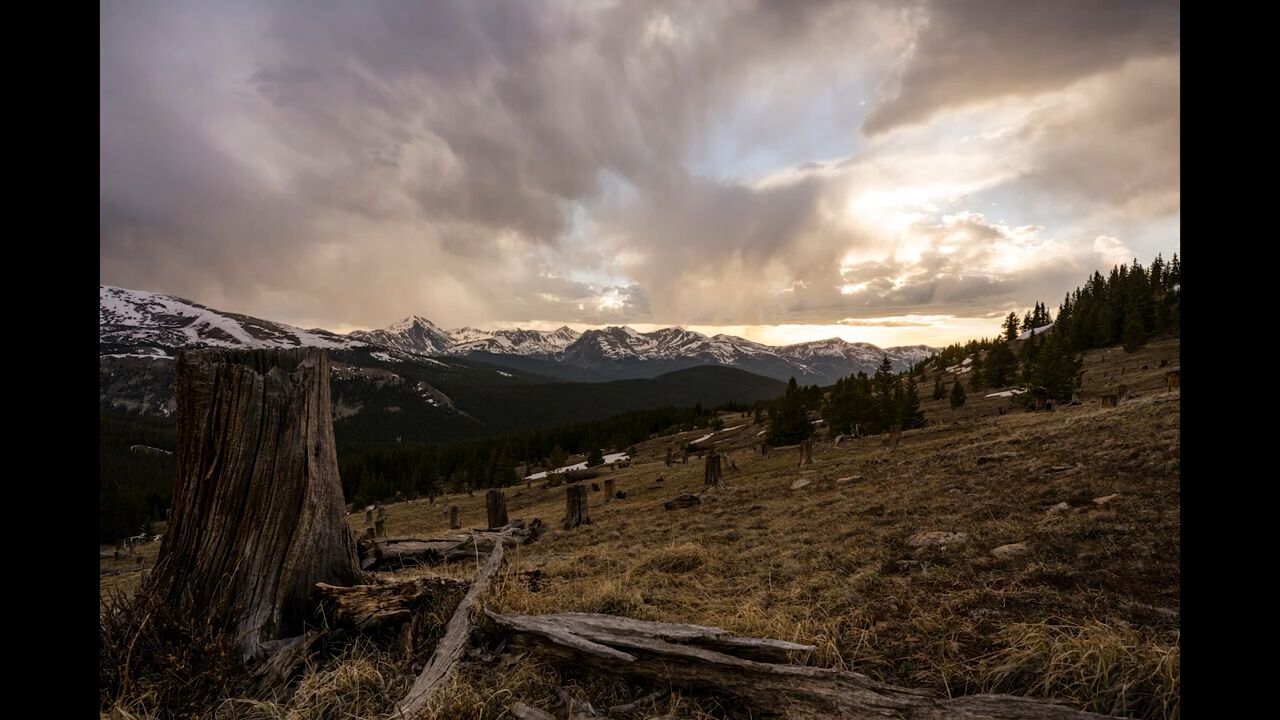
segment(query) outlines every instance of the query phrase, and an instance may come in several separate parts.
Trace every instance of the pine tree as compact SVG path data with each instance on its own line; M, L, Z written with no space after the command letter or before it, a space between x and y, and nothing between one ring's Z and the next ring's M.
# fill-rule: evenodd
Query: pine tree
M1145 344L1146 334L1140 317L1140 313L1136 307L1131 307L1125 322L1122 337L1123 346L1126 352L1131 353L1137 350Z
M924 423L924 415L920 408L919 389L914 375L909 374L907 378L903 402L901 406L898 422L903 429L922 427Z
M961 382L957 381L953 383L950 395L950 405L953 409L958 408L964 405L966 398L965 392Z
M788 384L783 397L776 401L770 408L770 425L766 439L769 444L775 446L795 444L811 436L814 430L805 410L803 393L799 388L793 376Z
M984 371L984 379L987 387L1003 387L1011 384L1016 373L1018 362L1012 351L1005 342L997 342L991 348L986 359Z
M1019 333L1019 321L1015 313L1011 311L1002 325L1005 337L1007 341L1012 341L1017 340Z
M548 471L552 471L557 469L566 465L568 456L558 443L552 449L548 462Z
M603 454L600 448L594 446L587 456L586 463L588 467L592 467L600 465L604 462Z
M942 377L940 373L936 378L933 394L932 396L933 400L942 400L946 393Z

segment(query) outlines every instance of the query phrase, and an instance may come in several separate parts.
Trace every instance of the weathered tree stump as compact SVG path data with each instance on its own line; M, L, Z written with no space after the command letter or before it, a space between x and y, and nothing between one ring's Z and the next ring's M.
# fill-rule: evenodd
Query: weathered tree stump
M303 620L313 608L312 590L317 582L348 586L362 581L352 530L347 523L333 435L328 355L317 348L285 350L207 350L180 352L175 362L174 383L177 412L177 443L175 483L167 530L154 569L142 589L185 616L201 618L231 630L238 651L246 659L259 655L265 643L300 634Z
M898 425L893 425L890 429L886 443L891 449L895 449L899 446L901 438L901 427Z
M665 460L665 466L670 467L673 463L673 453L671 449L667 449Z
M1165 376L1167 388L1168 391L1172 391L1180 388L1180 370L1167 371Z
M762 457L768 457L770 451L770 447L767 441L761 443L760 452Z
M374 521L373 518L373 507L371 506L366 508L365 513L365 526L372 526Z
M723 473L721 462L721 457L713 448L706 456L704 471L704 487L724 488Z
M386 536L385 524L386 518L386 508L379 504L376 508L374 525L375 531L375 537L385 538Z
M800 450L800 459L799 466L803 467L805 466L814 464L813 453L813 443L812 439L806 439L801 443Z
M614 497L615 489L615 481L611 478L607 478L604 483L605 494L606 494L605 502L609 502Z
M488 528L496 528L505 526L509 524L505 495L503 491L499 489L489 489L486 495L486 505Z
M1117 403L1117 395L1114 394L1101 395L1101 405L1103 408L1112 407L1116 407Z
M1117 397L1118 401L1124 401L1128 396L1128 388L1126 384L1121 384L1118 388Z
M564 529L571 529L583 524L590 524L588 512L587 493L586 487L581 484L566 485L566 515L564 523Z
M461 526L459 515L459 510L458 506L451 506L449 511L450 521L449 519L450 529L459 529Z

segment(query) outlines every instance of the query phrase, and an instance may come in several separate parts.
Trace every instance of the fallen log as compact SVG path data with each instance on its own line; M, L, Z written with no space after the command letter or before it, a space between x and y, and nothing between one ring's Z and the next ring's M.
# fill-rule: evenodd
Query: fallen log
M676 509L696 506L701 504L700 498L696 495L689 493L682 493L682 494L668 500L663 503L665 510L672 510Z
M779 659L790 653L815 648L776 640L732 637L721 628L649 622L606 615L567 613L538 616L487 614L498 624L512 632L519 643L534 646L558 658L613 673L735 697L760 710L794 720L838 717L913 720L1086 720L1106 717L1046 701L1002 695L975 695L948 699L925 690L895 687L852 672L763 661L755 658Z
M363 538L358 544L361 569L366 570L393 569L410 565L440 564L475 558L486 555L499 543L509 548L536 541L545 529L540 519L535 518L527 524L517 519L507 526L489 531L479 531L436 538Z
M333 623L349 626L359 630L366 630L408 620L414 608L425 598L439 592L470 587L469 581L443 577L421 577L401 582L375 585L335 586L319 582L315 587L332 612Z
M314 645L327 633L323 630L314 630L295 637L261 643L264 654L263 661L252 671L259 696L270 698L274 702L283 702L289 693L289 682L302 666Z
M460 657L469 637L471 626L470 613L478 597L485 593L502 562L504 552L502 543L496 543L487 560L446 626L446 632L437 645L431 658L417 678L409 692L398 704L392 718L414 718L425 708L435 690L443 685L454 665Z

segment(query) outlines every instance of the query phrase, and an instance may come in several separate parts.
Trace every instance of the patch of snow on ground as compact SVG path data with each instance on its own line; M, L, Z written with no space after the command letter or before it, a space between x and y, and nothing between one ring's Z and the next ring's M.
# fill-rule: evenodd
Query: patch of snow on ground
M514 377L512 374L504 371L499 370L496 372L501 375L507 377Z
M625 459L629 460L630 456L624 452L605 454L603 457L603 465L609 465L616 461ZM587 463L584 461L576 464L561 467L551 471L555 474L558 474L574 470L581 470L587 468ZM524 477L525 480L535 480L542 479L547 477L547 472L544 471Z
M372 357L383 361L390 362L401 362L401 360L392 356L385 352L375 352L371 353Z
M984 397L990 398L995 397L1010 397L1027 392L1023 389L1015 389L1017 388L988 394Z
M1018 339L1020 340L1024 340L1028 339L1034 335L1037 336L1042 335L1054 326L1050 324L1034 328L1032 328L1019 334Z

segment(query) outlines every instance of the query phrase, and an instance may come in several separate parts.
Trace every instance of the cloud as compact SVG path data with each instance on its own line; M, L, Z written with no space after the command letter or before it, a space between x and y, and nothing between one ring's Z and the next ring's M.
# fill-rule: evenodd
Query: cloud
M1131 247L1130 238L1179 213L1177 5L1091 4L813 2L512 3L480 1L432 3L104 3L101 38L100 262L102 282L180 294L211 305L308 326L377 327L414 312L446 325L638 323L743 326L961 314L974 318L1055 296Z
M901 68L897 93L879 104L867 118L862 130L870 134L884 133L903 125L922 122L947 109L1013 95L1032 96L1121 65L1130 59L1175 54L1179 47L1180 17L1178 0L1115 2L1108 0L1048 0L1040 2L1013 0L961 0L930 3L924 10L918 35Z

